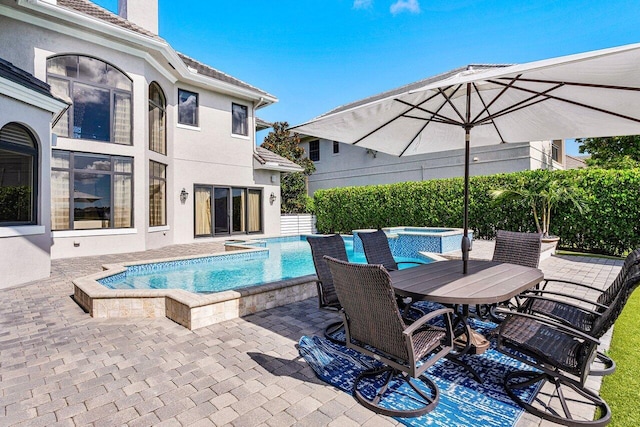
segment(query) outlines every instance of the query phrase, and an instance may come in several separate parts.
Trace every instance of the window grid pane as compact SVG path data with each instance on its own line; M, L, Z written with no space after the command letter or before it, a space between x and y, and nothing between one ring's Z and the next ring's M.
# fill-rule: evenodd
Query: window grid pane
M166 165L154 161L150 161L150 173L149 196L149 226L162 226L166 225Z
M232 133L238 135L248 136L248 108L245 106L233 103L232 106Z
M184 90L179 89L178 94L178 123L193 126L198 126L198 94Z

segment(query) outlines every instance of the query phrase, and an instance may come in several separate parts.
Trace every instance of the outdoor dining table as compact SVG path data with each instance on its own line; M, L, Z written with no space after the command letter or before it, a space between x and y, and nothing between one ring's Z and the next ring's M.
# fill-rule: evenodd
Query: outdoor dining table
M494 304L507 301L522 292L539 284L545 277L540 269L513 264L480 260L468 260L468 273L463 275L462 260L434 262L415 267L390 272L394 289L397 295L410 298L414 301L421 300L434 302L455 307L458 327L461 323L464 328L461 334L466 336L464 347L449 359L467 368L479 382L483 381L471 367L459 359L460 355L466 354L470 350L474 333L468 324L469 306Z

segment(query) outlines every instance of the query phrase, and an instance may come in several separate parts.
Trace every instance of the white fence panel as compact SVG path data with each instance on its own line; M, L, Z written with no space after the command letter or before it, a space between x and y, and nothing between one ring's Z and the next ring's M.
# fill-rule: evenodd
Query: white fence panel
M311 234L316 233L315 222L316 224L316 219L314 215L306 214L299 215L281 215L281 235L284 236L290 235Z

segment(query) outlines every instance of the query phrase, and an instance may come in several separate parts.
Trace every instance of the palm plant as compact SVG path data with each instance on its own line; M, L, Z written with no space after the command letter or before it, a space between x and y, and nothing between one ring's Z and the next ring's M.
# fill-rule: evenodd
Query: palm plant
M497 201L518 201L530 207L532 211L537 231L543 234L543 237L549 237L550 224L552 213L554 206L561 202L570 203L581 213L586 209L585 203L576 187L568 185L556 178L549 171L544 171L530 181L522 189L495 189L489 191L489 196Z

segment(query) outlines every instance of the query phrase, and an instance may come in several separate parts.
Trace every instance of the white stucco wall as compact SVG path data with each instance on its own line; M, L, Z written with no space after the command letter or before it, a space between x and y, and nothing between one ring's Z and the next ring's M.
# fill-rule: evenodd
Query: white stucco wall
M314 162L317 170L309 178L309 194L312 195L316 190L336 187L369 185L459 177L464 176L464 150L454 150L400 158L382 153L369 152L365 149L347 144L340 144L340 153L333 154L333 142L320 139L320 161ZM551 141L513 143L480 147L472 147L470 157L470 176L488 175L549 167L551 148ZM308 141L301 144L308 154ZM561 164L554 162L553 168L562 168Z
M51 224L50 219L50 188L49 181L50 159L50 125L52 118L52 113L43 110L0 94L0 129L9 123L19 123L27 127L34 137L38 146L38 179L37 224L28 226L0 227L0 284L0 288L3 288L47 277L50 273Z
M171 244L204 241L194 237L194 184L263 189L263 235L279 235L280 196L278 183L270 182L271 172L253 170L254 133L250 131L248 137L239 137L231 134L231 110L233 102L248 106L249 126L253 125L254 110L252 101L181 81L179 76L169 68L157 69L157 62L146 60L148 53L106 38L96 39L96 34L85 34L53 24L46 28L19 21L0 15L0 57L46 81L46 60L54 54L73 54L91 56L116 66L133 80L133 146L128 146L68 138L58 138L56 149L101 154L125 156L134 158L134 227L127 229L54 231L51 258L60 258L137 251L165 246ZM157 80L167 97L167 156L148 150L148 85ZM149 159L167 165L167 226L149 228ZM192 129L177 124L177 106L178 88L199 93L199 127ZM180 204L179 195L183 187L190 194L186 204ZM272 191L277 195L277 201L272 206L268 200ZM212 238L218 240L233 238L228 235ZM12 2L0 0L0 8Z

